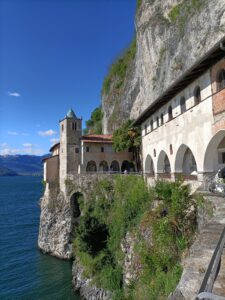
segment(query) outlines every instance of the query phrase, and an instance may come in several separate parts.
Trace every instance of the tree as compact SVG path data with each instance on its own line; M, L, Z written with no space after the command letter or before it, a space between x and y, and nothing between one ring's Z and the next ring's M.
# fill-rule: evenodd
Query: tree
M133 121L132 120L128 120L119 128L114 132L113 137L113 149L117 152L119 152L127 150L131 150L133 153L134 158L137 170L139 171L141 169L140 158L141 138L141 131L140 127L136 127L132 125Z
M86 121L86 128L84 130L84 134L102 134L102 123L103 113L101 107L102 106L98 107L92 112L91 117L90 119Z

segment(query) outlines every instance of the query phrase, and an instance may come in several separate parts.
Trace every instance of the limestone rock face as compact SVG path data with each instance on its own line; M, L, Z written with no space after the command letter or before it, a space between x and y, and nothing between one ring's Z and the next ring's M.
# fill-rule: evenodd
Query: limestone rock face
M71 239L72 225L72 220L70 204L61 193L56 197L43 197L41 200L41 211L39 231L38 244L39 248L44 252L63 259L70 259L72 256L72 248Z
M123 89L117 94L114 86L112 83L108 95L103 95L102 104L104 115L104 119L103 123L104 133L110 133L123 122L126 118L135 118L152 103L172 84L178 79L203 56L225 35L225 0L198 0L194 1L178 0L142 0L142 3L137 12L136 17L136 34L137 50L135 58L130 67L126 77ZM112 117L116 124L112 126ZM178 14L181 6L182 13Z
M91 279L88 279L83 276L83 269L78 260L73 261L72 275L73 277L72 282L74 289L79 292L82 299L93 300L110 300L111 298L111 293L102 289L98 288L94 285L91 284Z

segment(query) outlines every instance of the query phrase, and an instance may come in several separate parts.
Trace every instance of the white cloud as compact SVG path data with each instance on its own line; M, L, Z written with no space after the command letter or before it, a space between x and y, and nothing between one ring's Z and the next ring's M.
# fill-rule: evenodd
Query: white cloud
M41 149L35 149L31 147L27 147L27 148L22 149L22 153L32 155L40 155L44 154L43 150Z
M59 138L52 138L51 140L50 138L50 142L53 144L58 143L59 142Z
M3 142L5 143L1 143L0 146L1 148L5 148L8 147L7 143Z
M50 130L42 131L38 131L38 135L43 136L51 136L56 134L58 132L51 130L53 129L48 129Z
M37 155L43 155L44 153L45 152L41 149L36 149L32 147L25 147L20 149L14 148L12 148L8 146L2 149L0 149L0 155L11 155L20 154Z
M21 97L21 94L17 92L10 92L9 90L8 94L9 96L16 97Z
M1 149L0 151L0 155L11 155L19 153L20 151L21 150L17 149L6 147L8 148Z
M26 147L33 147L33 144L31 143L24 143L23 146Z
M8 131L8 134L11 135L18 135L18 133L14 131Z

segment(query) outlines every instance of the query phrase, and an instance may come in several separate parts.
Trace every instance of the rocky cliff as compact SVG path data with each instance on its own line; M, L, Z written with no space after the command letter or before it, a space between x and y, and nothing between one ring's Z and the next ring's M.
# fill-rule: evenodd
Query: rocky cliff
M122 82L118 86L118 77L115 73L111 80L107 91L103 89L102 104L104 114L103 127L104 133L110 133L123 122L126 118L135 118L152 103L173 83L181 76L221 39L225 33L225 4L224 0L192 0L188 1L184 0L142 0L137 12L135 21L136 29L136 49L135 54L128 64L125 75ZM117 64L121 64L121 60L118 60Z

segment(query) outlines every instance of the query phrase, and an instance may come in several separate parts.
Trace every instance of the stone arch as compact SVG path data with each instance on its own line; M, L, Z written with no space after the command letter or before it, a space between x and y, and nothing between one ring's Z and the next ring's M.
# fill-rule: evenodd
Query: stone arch
M108 164L106 161L101 161L99 165L99 171L102 172L108 172L109 169Z
M153 160L149 154L148 154L145 161L145 173L148 174L154 174L154 165Z
M158 157L157 168L157 172L160 173L165 173L170 174L171 172L171 166L168 156L164 150L162 150L159 155Z
M126 160L125 159L122 163L121 168L121 172L127 171L128 172L135 172L135 167L133 163L134 162L130 162Z
M110 166L110 170L114 172L120 172L120 166L118 161L114 160L113 160Z
M86 172L97 172L97 166L95 161L89 161L87 164L86 168Z
M218 170L220 168L225 166L225 130L220 130L213 136L208 145L205 152L203 166L203 171L206 172L214 172Z
M196 175L197 169L196 159L195 158L193 153L189 147L187 145L183 144L179 147L179 148L176 154L175 163L175 173L181 173L186 175L190 175L194 172L196 172L192 175Z

